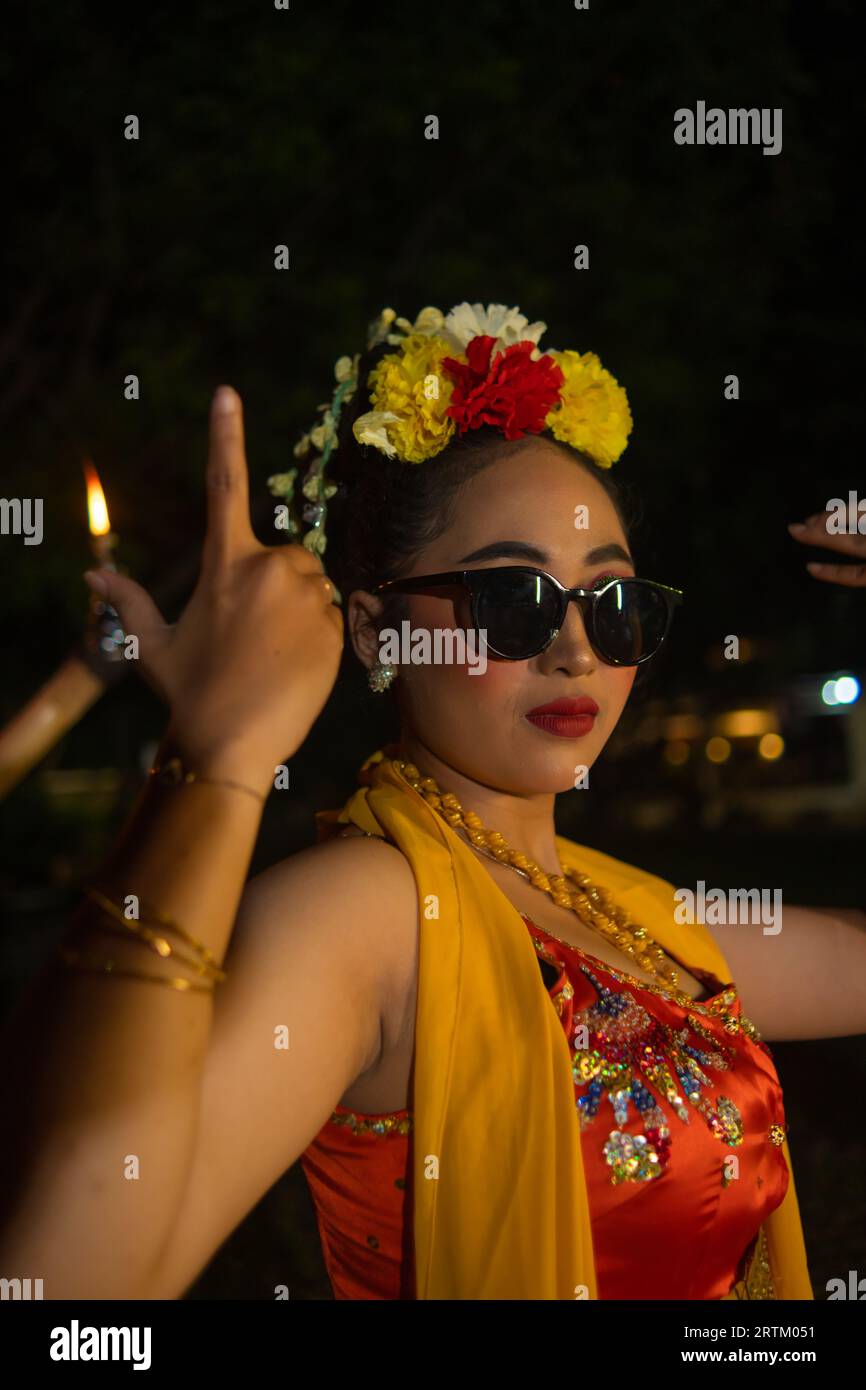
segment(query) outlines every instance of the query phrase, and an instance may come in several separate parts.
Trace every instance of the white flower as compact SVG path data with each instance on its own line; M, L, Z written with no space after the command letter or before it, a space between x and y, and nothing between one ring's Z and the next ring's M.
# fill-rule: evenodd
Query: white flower
M267 480L267 485L273 496L286 496L291 497L293 493L295 480L298 470L294 468L285 473L272 475Z
M388 423L397 421L398 416L392 412L384 411L371 411L359 417L354 423L353 432L356 440L361 444L374 446L387 456L392 457L396 455L396 449L388 438L386 428Z
M388 307L383 309L379 317L368 326L367 348L371 349L384 341L387 332L396 317L396 311L392 308Z
M339 358L335 365L335 378L338 383L342 383L353 375L353 357L346 355Z
M547 326L544 322L538 321L530 325L527 319L516 306L510 309L500 304L489 304L486 309L480 302L472 305L465 301L451 309L444 322L443 336L449 337L455 344L458 351L463 352L474 337L486 334L495 338L492 356L520 341L529 340L537 345Z
M427 336L432 336L440 333L444 322L444 316L441 310L432 306L427 306L419 312L414 324L405 318L399 317L395 320L396 325L405 335L419 334Z
M335 433L335 421L329 406L325 406L322 422L310 431L310 439L314 448L320 451L324 449L326 441L334 437Z

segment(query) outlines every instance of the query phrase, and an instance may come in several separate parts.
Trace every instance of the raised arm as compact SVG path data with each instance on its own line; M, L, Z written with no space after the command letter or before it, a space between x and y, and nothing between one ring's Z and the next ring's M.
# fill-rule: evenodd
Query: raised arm
M138 1297L147 1287L175 1223L193 1153L202 1075L212 1026L212 971L203 976L175 955L162 959L112 915L87 898L77 911L64 944L72 966L57 956L35 981L4 1027L1 1043L8 1061L1 1105L5 1138L0 1163L0 1277L41 1277L46 1297ZM128 578L100 571L95 583L139 640L140 669L169 704L170 718L161 758L178 755L197 780L171 787L151 778L98 882L107 899L124 908L133 894L139 901L141 922L168 918L210 953L217 968L224 960L260 822L263 799L272 786L275 766L298 749L331 690L339 663L343 626L318 559L299 546L262 547L251 532L240 400L230 388L221 388L212 407L207 475L208 523L198 584L177 626L167 626L147 593ZM178 989L165 980L184 978L195 988Z

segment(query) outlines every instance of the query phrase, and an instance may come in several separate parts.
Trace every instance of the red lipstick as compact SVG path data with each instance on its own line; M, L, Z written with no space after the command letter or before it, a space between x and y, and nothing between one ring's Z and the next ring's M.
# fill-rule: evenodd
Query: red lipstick
M530 723L547 733L566 738L579 738L590 732L594 726L594 721L599 709L595 701L588 697L579 698L562 698L532 710L525 716Z

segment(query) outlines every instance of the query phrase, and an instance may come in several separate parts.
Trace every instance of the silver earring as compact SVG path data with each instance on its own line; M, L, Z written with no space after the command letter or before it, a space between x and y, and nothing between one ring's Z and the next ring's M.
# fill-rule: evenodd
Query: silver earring
M383 663L377 659L373 667L368 669L368 681L370 688L373 692L380 693L388 689L398 674L398 670L395 666Z

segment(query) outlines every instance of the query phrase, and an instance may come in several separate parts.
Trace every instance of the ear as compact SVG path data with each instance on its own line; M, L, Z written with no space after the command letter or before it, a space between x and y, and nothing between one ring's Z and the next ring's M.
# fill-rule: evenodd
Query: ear
M363 590L354 590L349 598L347 608L347 626L354 650L359 659L369 671L378 659L379 645L378 619L384 608L383 600Z

